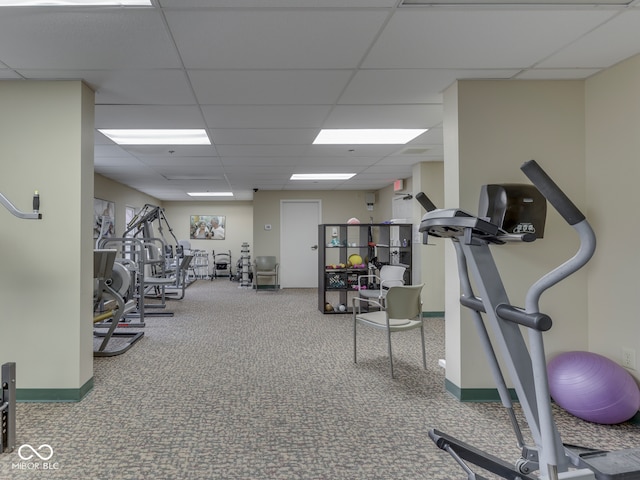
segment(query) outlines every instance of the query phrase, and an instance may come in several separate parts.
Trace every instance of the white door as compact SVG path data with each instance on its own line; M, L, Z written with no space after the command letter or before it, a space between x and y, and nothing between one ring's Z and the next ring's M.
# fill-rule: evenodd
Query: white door
M318 226L321 222L321 200L281 200L280 262L280 283L282 288L318 288L318 270L317 266L318 244Z

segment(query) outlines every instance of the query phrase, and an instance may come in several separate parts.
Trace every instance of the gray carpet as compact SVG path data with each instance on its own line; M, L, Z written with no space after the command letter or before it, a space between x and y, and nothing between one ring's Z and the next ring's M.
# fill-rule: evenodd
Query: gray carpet
M327 479L434 479L465 478L461 469L428 439L427 430L433 426L478 445L510 461L520 454L500 404L460 403L446 392L438 358L443 358L444 328L443 319L426 319L428 370L421 368L419 335L417 331L394 334L396 379L389 378L384 338L379 331L360 329L359 364L353 364L350 315L323 315L317 311L316 290L250 291L224 279L213 281L199 281L189 287L184 301L169 303L176 314L173 318L148 318L144 338L123 356L95 359L95 388L82 402L63 404L18 404L17 444L51 445L55 454L48 462L57 465L57 470L26 471L13 468L19 459L16 451L0 456L0 479ZM639 426L628 424L606 427L590 424L557 410L560 427L565 441L607 448L640 446Z

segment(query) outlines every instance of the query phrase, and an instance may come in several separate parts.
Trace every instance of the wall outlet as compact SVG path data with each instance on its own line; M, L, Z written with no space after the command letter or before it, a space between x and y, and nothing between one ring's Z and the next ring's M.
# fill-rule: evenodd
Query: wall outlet
M627 369L636 370L636 350L626 347L622 347L622 366Z

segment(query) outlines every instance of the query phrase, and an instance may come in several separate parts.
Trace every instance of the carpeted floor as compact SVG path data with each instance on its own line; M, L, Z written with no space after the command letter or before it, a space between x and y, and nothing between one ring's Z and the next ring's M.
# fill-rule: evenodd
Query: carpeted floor
M117 357L95 359L95 388L82 402L62 404L18 404L17 444L50 445L54 453L48 464L56 469L24 470L14 467L20 461L16 451L0 456L0 479L62 479L67 480L140 479L310 479L344 480L401 479L405 480L466 478L461 469L428 439L428 429L436 427L480 446L510 461L519 455L505 412L498 403L460 403L444 390L444 373L437 360L444 357L443 319L426 319L428 370L421 368L419 335L417 331L394 334L396 379L389 378L385 340L379 331L360 329L359 364L353 364L350 315L323 315L317 311L316 290L293 289L269 292L245 290L225 279L199 281L188 288L185 300L170 303L174 318L148 318L144 338L127 353ZM605 448L640 446L640 426L628 424L608 428L584 422L558 410L558 420L564 441Z

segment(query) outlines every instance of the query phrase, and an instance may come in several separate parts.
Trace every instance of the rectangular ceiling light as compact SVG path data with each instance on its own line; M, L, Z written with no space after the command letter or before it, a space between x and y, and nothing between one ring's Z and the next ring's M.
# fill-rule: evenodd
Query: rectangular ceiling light
M185 129L181 130L173 129L99 129L100 132L119 145L210 145L211 143L204 129Z
M194 197L232 197L234 193L230 192L188 192L187 195Z
M322 129L312 144L335 144L405 144L428 130L426 129Z
M0 0L0 7L5 6L24 6L28 7L37 6L121 6L152 6L151 0Z
M357 174L354 173L317 173L313 174L293 174L290 178L290 180L346 180L351 178Z

